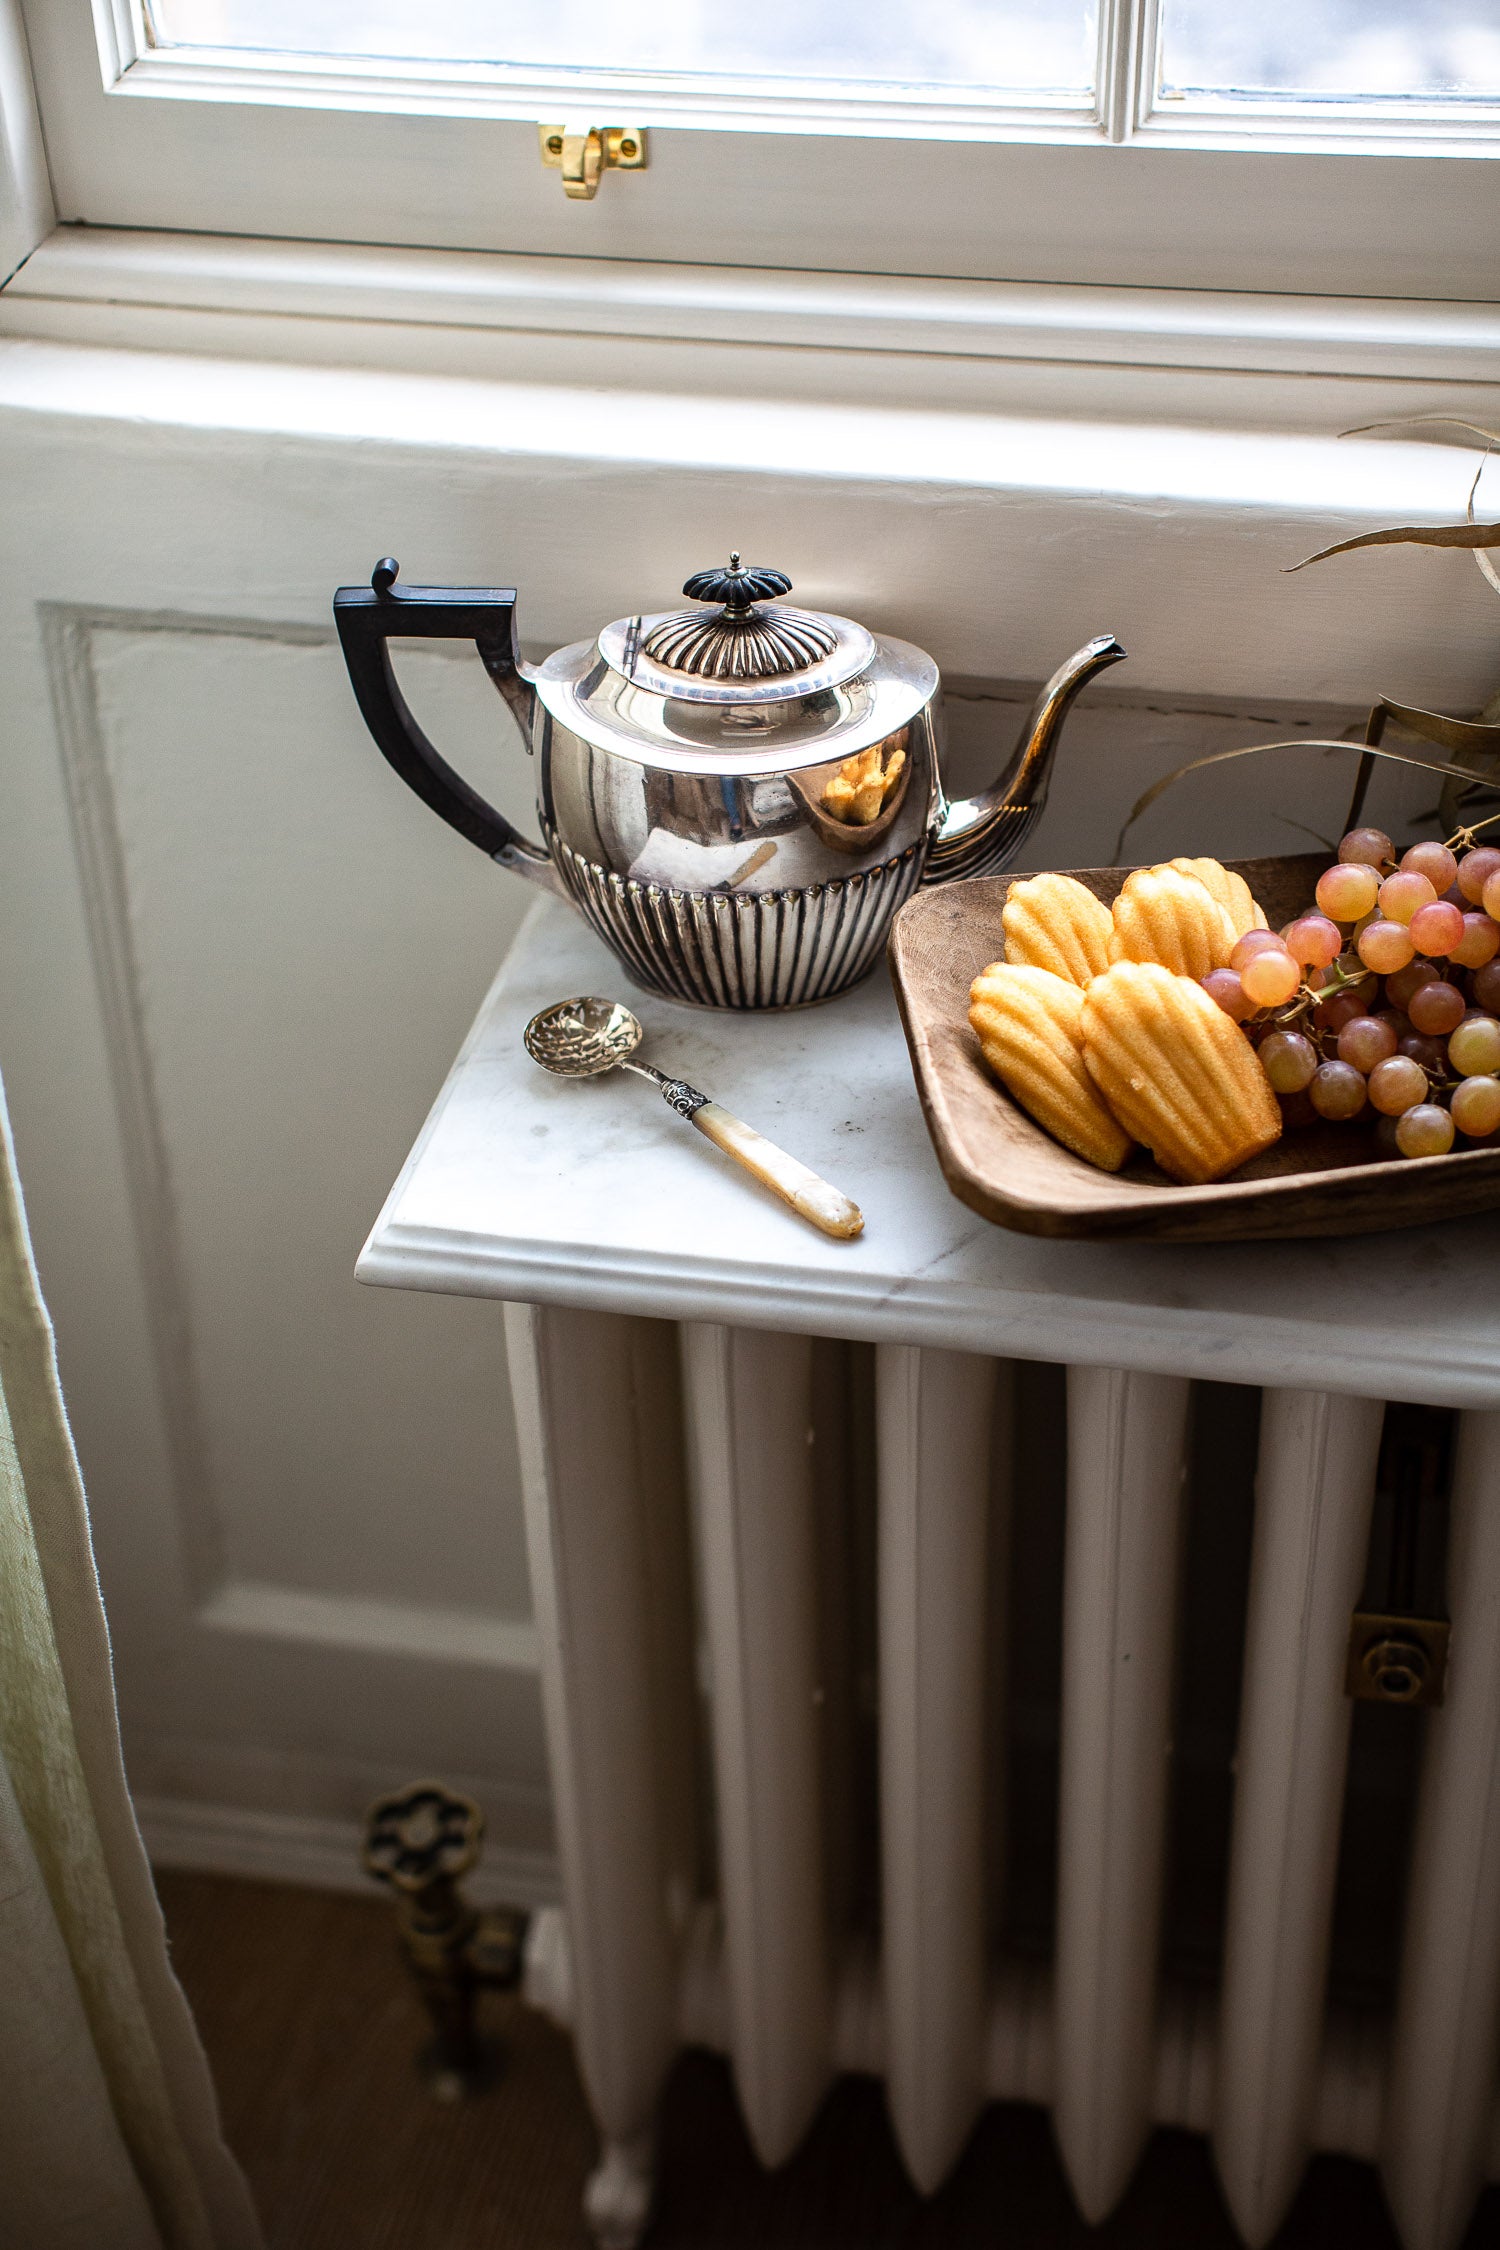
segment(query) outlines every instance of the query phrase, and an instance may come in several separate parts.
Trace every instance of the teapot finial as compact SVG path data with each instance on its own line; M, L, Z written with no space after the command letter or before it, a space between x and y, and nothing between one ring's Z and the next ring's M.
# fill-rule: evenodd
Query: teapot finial
M739 551L732 551L728 566L694 572L683 585L682 592L694 601L718 603L731 618L741 615L757 603L784 595L791 590L792 582L784 572L770 568L742 565Z

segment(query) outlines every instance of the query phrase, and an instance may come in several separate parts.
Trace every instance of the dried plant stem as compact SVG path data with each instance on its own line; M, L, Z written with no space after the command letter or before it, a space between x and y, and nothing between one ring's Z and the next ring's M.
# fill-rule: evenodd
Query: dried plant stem
M1301 737L1283 741L1261 743L1206 755L1182 766L1155 782L1134 804L1120 830L1115 847L1115 862L1123 865L1125 839L1132 826L1168 788L1191 773L1232 760L1273 751L1307 749L1351 751L1362 759L1383 759L1431 772L1446 781L1456 778L1487 789L1495 787L1495 775L1484 775L1451 763L1439 763L1364 742Z

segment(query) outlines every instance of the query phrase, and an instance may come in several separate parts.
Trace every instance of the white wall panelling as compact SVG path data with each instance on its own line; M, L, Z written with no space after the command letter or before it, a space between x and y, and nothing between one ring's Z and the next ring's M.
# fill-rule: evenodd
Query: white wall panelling
M4 1058L109 1589L133 1776L159 1808L158 1833L206 1838L210 1859L234 1863L233 1820L244 1823L247 1864L303 1865L303 1830L342 1835L375 1789L432 1766L474 1786L487 1805L496 1845L533 1893L550 1891L549 1815L509 1418L494 1315L458 1305L396 1319L353 1287L349 1265L371 1205L462 1023L411 985L423 949L484 979L513 903L481 866L466 897L461 874L413 919L397 866L379 878L380 839L309 774L307 728L321 688L337 727L343 693L325 630L39 603L34 654L56 735L13 733L8 768L26 845L13 866L17 978L7 994ZM86 1048L75 1019L90 997L57 941L72 912L86 937L99 1008L90 1115L70 1115ZM421 662L433 703L465 701L458 667ZM111 1279L108 1242L123 1224L134 1251L134 1286ZM76 882L62 823L35 818L52 763L53 815L70 803ZM48 1227L48 1155L57 1161L67 1223ZM119 1137L105 1163L87 1152L112 1110ZM405 1094L390 1052L393 1022L404 1022ZM40 1036L48 1058L28 1072L26 1043ZM310 1154L335 1115L336 1139ZM228 714L257 714L238 736Z
M1398 551L1344 558L1298 578L1283 569L1319 542L1396 517L1437 520L1462 510L1473 468L1468 454L1422 443L997 411L972 399L934 405L901 399L902 354L875 365L896 403L799 395L794 378L726 347L650 343L651 383L615 386L611 341L508 339L531 357L509 381L431 377L60 345L12 335L0 345L0 404L33 461L66 452L96 502L84 570L114 603L145 560L117 509L133 482L142 526L172 527L153 547L166 609L323 623L328 587L395 547L409 576L521 580L523 632L542 647L584 634L638 602L669 601L689 559L732 543L781 556L803 596L919 640L951 672L986 678L1041 677L1089 631L1109 623L1131 651L1131 685L1167 694L1370 701L1381 688L1402 700L1474 707L1494 688L1492 596L1467 557ZM848 352L830 355L845 372L864 361Z

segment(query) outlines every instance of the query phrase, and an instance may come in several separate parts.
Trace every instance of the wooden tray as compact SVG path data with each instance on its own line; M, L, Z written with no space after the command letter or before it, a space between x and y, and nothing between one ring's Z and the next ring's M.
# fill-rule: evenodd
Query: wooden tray
M919 1094L941 1168L952 1193L980 1214L1007 1228L1043 1236L1175 1242L1280 1238L1377 1232L1500 1207L1500 1147L1475 1148L1439 1158L1380 1160L1369 1124L1290 1130L1276 1146L1220 1183L1198 1187L1174 1184L1143 1151L1116 1174L1107 1174L1065 1150L1012 1101L985 1069L967 1019L968 986L983 967L1004 955L1002 907L1016 875L924 887L900 910L892 931L889 957ZM1326 852L1229 863L1243 875L1275 928L1309 905ZM1068 870L1105 902L1112 902L1131 869Z

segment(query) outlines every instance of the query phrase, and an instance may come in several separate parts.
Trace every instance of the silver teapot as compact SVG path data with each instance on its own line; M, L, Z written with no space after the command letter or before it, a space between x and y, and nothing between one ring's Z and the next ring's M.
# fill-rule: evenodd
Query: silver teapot
M787 606L791 582L781 571L744 567L736 553L725 568L694 573L682 590L700 609L627 617L531 666L520 657L515 636L515 590L399 586L395 560L378 562L369 587L340 588L334 616L360 711L385 758L427 804L493 859L575 904L644 989L703 1007L789 1008L827 999L852 985L876 964L894 914L920 883L994 873L1010 862L1042 809L1062 721L1082 684L1126 653L1109 634L1088 641L1046 684L999 779L977 796L949 802L939 779L941 707L938 666L922 650L843 618ZM471 639L536 759L540 846L523 837L448 766L417 724L394 679L388 645L393 638Z

